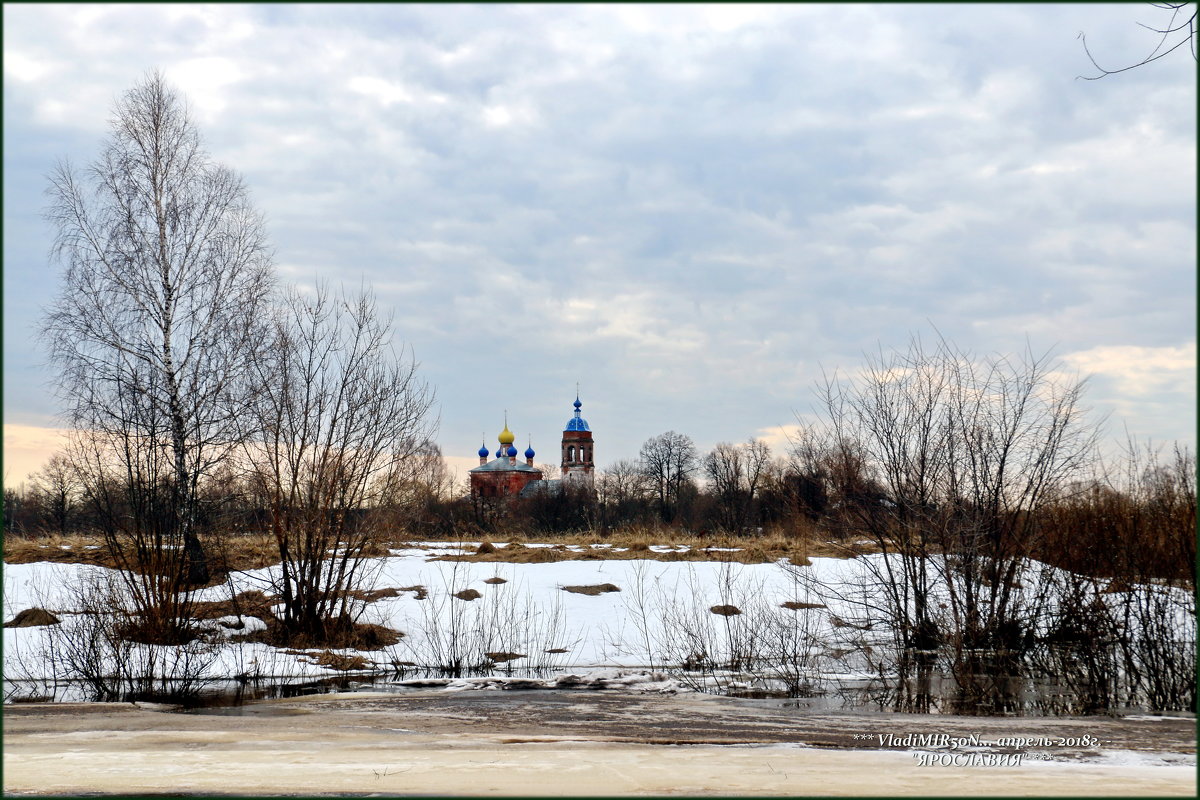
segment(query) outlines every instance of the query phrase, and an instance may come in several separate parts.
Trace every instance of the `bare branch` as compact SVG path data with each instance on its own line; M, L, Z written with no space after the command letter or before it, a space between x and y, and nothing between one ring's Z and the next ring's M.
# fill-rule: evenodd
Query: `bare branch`
M1175 23L1180 15L1190 3L1150 3L1152 7L1165 11L1172 11L1171 20L1162 28L1136 23L1141 27L1161 36L1158 43L1147 56L1134 64L1111 70L1100 66L1091 52L1084 33L1080 32L1078 36L1091 63L1101 74L1093 76L1077 76L1077 79L1098 80L1104 77L1129 71L1161 59L1187 43L1194 60L1200 60L1197 55L1195 36L1196 14L1195 10L1185 22ZM1172 34L1184 34L1176 41L1172 42L1166 50L1162 50L1171 40Z

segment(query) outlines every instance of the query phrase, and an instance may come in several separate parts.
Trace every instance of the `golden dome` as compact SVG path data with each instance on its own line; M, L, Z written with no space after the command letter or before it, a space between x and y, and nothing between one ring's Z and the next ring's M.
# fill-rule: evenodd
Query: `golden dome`
M499 435L498 440L503 445L511 445L515 439L515 435L507 428L507 424L505 424L505 428Z

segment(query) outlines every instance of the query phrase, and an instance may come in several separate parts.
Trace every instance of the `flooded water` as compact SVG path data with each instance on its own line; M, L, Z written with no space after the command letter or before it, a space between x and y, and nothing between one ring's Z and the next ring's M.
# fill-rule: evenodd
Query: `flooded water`
M15 704L41 702L69 703L86 702L143 702L168 704L186 707L233 707L265 700L298 697L308 695L355 690L373 678L367 676L356 680L340 677L315 680L311 678L245 682L230 680L217 680L202 682L157 681L150 685L130 685L114 695L100 693L84 681L61 680L56 682L34 681L4 681L4 702Z
M4 703L56 702L60 703L106 701L158 703L197 713L241 714L244 707L261 701L339 692L394 692L399 694L443 687L456 680L466 681L471 689L587 691L610 689L603 681L578 682L556 681L564 675L637 675L638 669L561 669L540 671L501 669L453 675L443 671L413 668L395 673L252 681L160 682L125 687L117 694L100 695L90 686L80 681L4 681ZM1083 714L1073 694L1059 686L1010 679L997 696L1003 701L964 707L960 685L950 676L933 674L922 682L826 677L799 691L789 690L781 683L729 674L700 676L676 672L671 675L692 689L737 698L769 701L780 707L815 712L881 712L1050 717ZM1128 706L1103 710L1105 714L1122 716L1148 711L1143 707ZM1182 711L1178 716L1195 716Z

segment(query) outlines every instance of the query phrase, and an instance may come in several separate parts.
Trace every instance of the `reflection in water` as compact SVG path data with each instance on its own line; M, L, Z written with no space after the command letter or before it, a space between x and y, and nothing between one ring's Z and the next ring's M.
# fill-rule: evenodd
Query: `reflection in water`
M81 680L4 680L4 703L60 702L146 702L193 708L234 707L260 701L338 692L386 689L397 680L498 676L544 679L563 674L564 670L520 670L506 665L488 670L447 670L432 668L400 668L386 673L345 675L322 678L267 678L255 680L229 680L221 679L177 681L167 680L127 681L115 692L99 693L89 682Z
M1138 711L1145 709L1128 703L1095 709L1095 697L1077 691L1078 681L1037 681L1013 675L980 674L954 676L924 665L903 678L842 678L830 676L812 681L801 694L779 682L729 673L721 683L721 694L746 698L786 698L785 706L816 712L860 711L1001 716L1055 716ZM531 684L519 688L542 688L536 681L552 679L573 672L588 672L594 668L523 670L506 665L498 669L472 671L405 668L384 674L248 681L211 681L203 684L160 681L127 686L121 696L98 698L83 681L5 681L4 703L39 702L91 702L102 700L156 702L191 710L214 709L229 713L254 702L336 692L371 691L410 691L421 687L420 681L461 678L502 677L530 679ZM700 685L681 672L686 685ZM626 674L640 671L621 667Z
M203 707L235 706L258 701L356 689L356 682L343 677L323 679L280 679L257 681L211 680L199 684L195 681L131 681L120 687L120 691L100 693L88 682L81 680L36 681L14 680L4 682L4 703L56 702L143 702L167 704L186 708Z

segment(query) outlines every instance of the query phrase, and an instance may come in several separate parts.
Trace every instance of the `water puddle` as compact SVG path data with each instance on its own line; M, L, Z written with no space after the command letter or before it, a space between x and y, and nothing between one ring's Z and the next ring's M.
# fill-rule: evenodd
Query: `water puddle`
M681 683L690 688L767 706L816 713L859 712L955 714L974 713L982 716L1069 717L1080 713L1061 687L1027 681L1010 686L1003 703L964 712L952 677L933 674L917 688L910 682L828 676L814 681L801 693L764 680L739 681L736 674L702 677L625 668L533 670L504 669L450 673L438 670L412 668L386 674L244 681L224 680L145 683L103 696L83 681L4 681L4 703L131 701L163 711L233 715L279 715L309 713L300 709L272 706L261 701L343 692L385 692L399 694L440 689L450 691L560 691L565 692L617 690L658 693ZM1144 707L1109 709L1106 714L1124 716L1148 713Z

